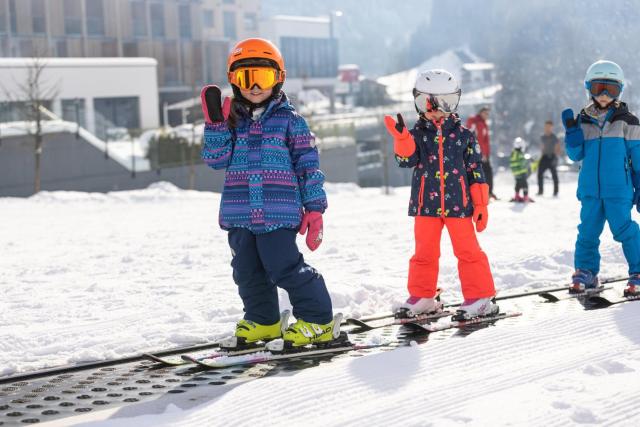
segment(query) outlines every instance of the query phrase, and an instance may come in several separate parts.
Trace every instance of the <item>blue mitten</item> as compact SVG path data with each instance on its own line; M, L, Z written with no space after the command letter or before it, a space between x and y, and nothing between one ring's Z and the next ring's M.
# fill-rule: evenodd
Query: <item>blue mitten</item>
M573 109L565 109L562 113L562 122L565 129L565 145L572 147L577 147L584 143L584 134L580 125L580 120L575 118L574 117Z

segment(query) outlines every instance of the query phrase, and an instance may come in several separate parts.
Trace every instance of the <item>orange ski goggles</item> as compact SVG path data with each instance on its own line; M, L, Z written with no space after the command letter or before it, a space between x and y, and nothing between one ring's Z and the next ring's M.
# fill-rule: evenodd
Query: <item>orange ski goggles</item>
M252 88L256 85L263 90L269 89L280 83L284 82L285 78L285 72L271 67L240 67L228 73L228 77L229 83L234 85L242 89L248 90Z

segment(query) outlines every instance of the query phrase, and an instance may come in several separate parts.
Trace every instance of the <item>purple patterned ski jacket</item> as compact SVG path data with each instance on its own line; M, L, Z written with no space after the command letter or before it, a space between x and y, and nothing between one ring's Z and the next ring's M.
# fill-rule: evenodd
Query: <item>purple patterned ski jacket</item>
M215 169L226 169L224 185L219 216L219 225L226 230L238 227L245 228L256 234L266 233L281 228L298 229L301 222L303 210L323 212L327 207L327 199L323 187L324 175L319 168L319 156L314 144L314 138L303 117L297 114L284 93L268 105L260 117L255 121L247 115L239 120L237 127L230 130L226 122L205 125L202 158L207 165Z

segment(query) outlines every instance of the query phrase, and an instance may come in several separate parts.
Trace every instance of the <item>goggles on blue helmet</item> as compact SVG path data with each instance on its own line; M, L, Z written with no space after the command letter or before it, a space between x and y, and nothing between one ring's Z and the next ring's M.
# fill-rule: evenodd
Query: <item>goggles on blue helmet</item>
M586 88L592 97L596 97L601 95L605 93L611 98L616 99L621 95L623 87L621 83L615 80L605 79L596 79L586 82Z

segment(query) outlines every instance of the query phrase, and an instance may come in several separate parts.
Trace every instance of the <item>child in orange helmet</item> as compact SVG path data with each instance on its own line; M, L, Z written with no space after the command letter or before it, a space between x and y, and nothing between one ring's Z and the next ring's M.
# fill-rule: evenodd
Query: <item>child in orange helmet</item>
M486 183L481 165L481 152L473 133L461 125L460 120L455 113L459 100L461 91L455 77L445 70L428 70L418 74L413 94L419 118L411 132L407 129L400 113L397 122L390 116L385 117L386 127L394 139L394 150L399 167L414 168L409 209L409 215L415 216L415 253L410 261L408 282L409 298L397 312L397 317L409 317L441 310L442 305L436 298L440 250L440 239L443 226L447 227L452 241L454 253L458 260L458 268L464 301L454 319L465 319L496 314L499 309L492 299L496 293L487 257L479 246L473 226L474 221L477 232L482 232L487 225L488 215L489 187Z
M305 262L296 245L296 233L307 234L306 243L311 250L317 249L323 238L322 215L328 205L323 187L324 176L319 167L319 158L313 137L304 119L298 115L281 88L286 76L284 61L277 47L268 40L253 38L239 42L229 54L227 63L228 79L233 88L234 98L222 100L218 86L206 86L202 91L202 105L206 123L202 156L206 164L215 169L226 169L219 219L220 227L228 231L228 239L233 255L232 265L234 278L244 305L245 317L238 322L235 333L236 342L252 343L281 337L294 346L330 341L333 335L332 305L323 277ZM288 292L297 322L289 327L279 316L278 286Z

